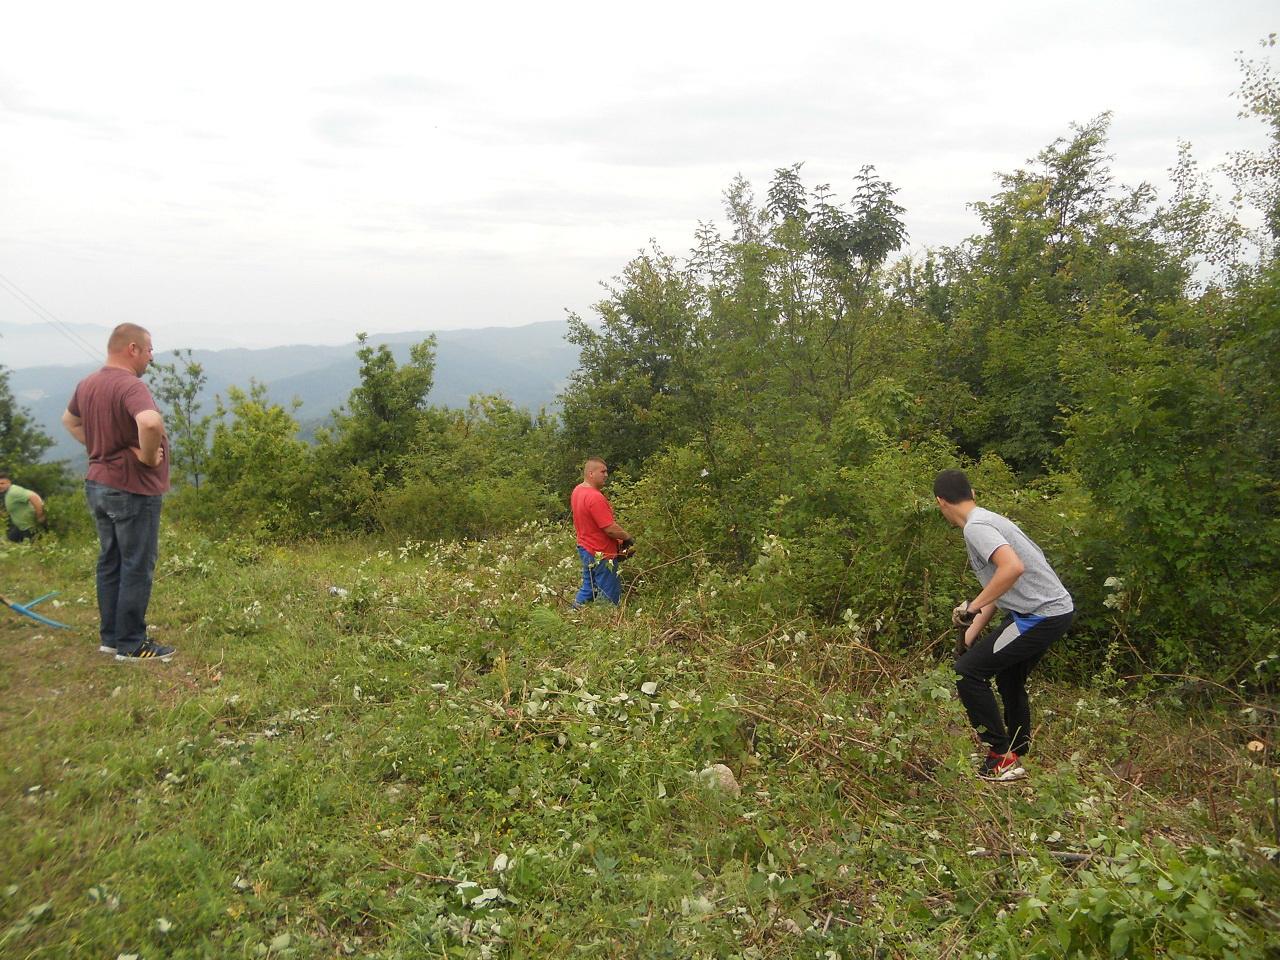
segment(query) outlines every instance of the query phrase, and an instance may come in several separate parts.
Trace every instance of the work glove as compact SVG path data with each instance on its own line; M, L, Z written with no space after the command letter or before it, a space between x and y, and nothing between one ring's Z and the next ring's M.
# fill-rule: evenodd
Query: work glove
M635 542L634 538L628 538L620 542L616 560L621 561L629 558L635 553Z
M970 610L968 600L955 607L952 612L952 624L958 627L963 626L968 627L976 617L978 610Z

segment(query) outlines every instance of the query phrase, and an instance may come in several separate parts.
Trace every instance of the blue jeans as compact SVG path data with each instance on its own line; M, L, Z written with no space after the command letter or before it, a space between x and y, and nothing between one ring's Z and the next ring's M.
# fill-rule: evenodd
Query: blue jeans
M596 559L594 554L579 546L578 551L583 567L583 583L575 598L575 604L580 605L590 602L598 595L602 595L616 605L621 601L621 586L616 567L616 561L608 558Z
M101 643L125 654L134 653L146 640L146 619L158 549L159 524L163 497L159 495L142 495L120 490L91 481L85 481L86 498L98 531L100 546L96 575Z

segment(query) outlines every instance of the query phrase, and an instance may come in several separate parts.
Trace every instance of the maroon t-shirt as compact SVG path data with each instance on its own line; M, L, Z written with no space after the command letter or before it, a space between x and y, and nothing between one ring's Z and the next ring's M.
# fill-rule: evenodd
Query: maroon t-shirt
M89 459L87 479L120 490L147 495L161 495L169 490L169 462L167 438L161 440L165 453L158 467L144 466L131 449L140 445L135 416L144 411L158 409L146 384L130 371L117 367L105 366L79 383L67 407L69 412L82 420Z

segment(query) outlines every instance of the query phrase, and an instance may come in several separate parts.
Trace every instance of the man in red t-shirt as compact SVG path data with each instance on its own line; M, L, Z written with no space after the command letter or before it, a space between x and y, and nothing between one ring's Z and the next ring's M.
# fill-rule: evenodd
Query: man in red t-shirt
M162 499L170 484L164 421L148 388L140 378L153 358L151 334L139 326L125 323L116 327L109 338L106 365L79 383L62 417L64 427L86 448L90 462L84 490L101 541L96 576L100 624L100 650L126 662L169 661L176 650L153 642L146 634L146 618L158 549L158 537Z
M583 565L583 583L575 598L575 606L581 606L601 594L617 605L621 598L621 584L616 571L621 548L624 557L629 554L633 539L615 520L609 501L601 491L608 479L608 467L601 458L591 457L584 463L584 480L572 492L570 502L577 540L578 552Z

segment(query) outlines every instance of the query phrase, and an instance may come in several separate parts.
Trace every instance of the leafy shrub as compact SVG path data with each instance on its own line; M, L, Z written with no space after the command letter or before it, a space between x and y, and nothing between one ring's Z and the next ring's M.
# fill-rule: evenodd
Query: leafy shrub
M1218 851L1200 848L1182 852L1166 840L1150 846L1127 841L1111 852L1114 857L1083 869L1070 889L1027 899L1015 915L1015 927L1042 917L1049 931L1043 948L1031 951L1031 957L1135 957L1156 956L1194 960L1213 958L1259 960L1272 955L1253 921L1266 910L1262 895L1240 878L1239 867Z
M1149 338L1134 318L1117 309L1101 309L1090 316L1087 334L1067 362L1082 404L1067 420L1066 459L1091 496L1094 509L1085 519L1085 536L1094 567L1123 582L1123 595L1117 602L1126 613L1130 639L1148 664L1168 671L1201 671L1227 677L1253 665L1246 636L1257 627L1275 623L1274 574L1280 540L1280 526L1267 501L1267 484L1230 429L1243 418L1239 399L1227 390L1207 351L1195 349L1185 315L1171 315L1166 330ZM1211 649L1187 639L1213 637ZM1257 619L1271 606L1267 621Z

